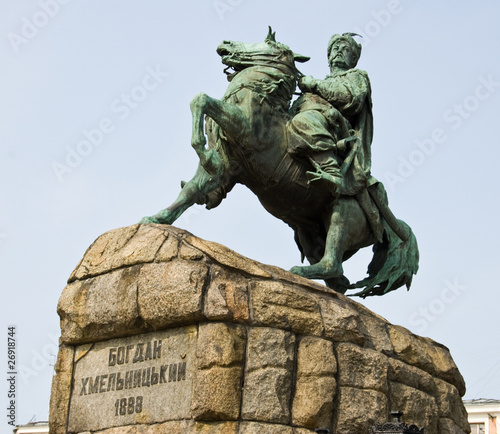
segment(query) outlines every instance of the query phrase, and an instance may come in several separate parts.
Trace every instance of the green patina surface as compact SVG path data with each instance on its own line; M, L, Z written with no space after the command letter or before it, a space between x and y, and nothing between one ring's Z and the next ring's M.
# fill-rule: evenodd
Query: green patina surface
M191 103L193 126L191 143L201 161L192 180L182 183L182 190L172 205L153 216L143 218L140 223L158 223L171 224L193 204L204 204L209 209L217 207L236 183L244 184L257 195L266 210L292 227L301 255L311 264L293 267L290 271L307 278L324 280L329 287L343 293L350 289L360 288L359 296L381 295L405 285L409 287L418 267L418 246L410 227L392 214L384 187L371 173L371 146L373 134L373 123L370 81L366 72L355 68L361 53L361 46L350 33L332 35L327 50L330 73L325 79L303 76L296 67L296 62L305 62L310 58L295 53L287 46L275 40L275 34L270 30L264 42L251 44L225 40L216 50L222 59L229 84L224 97L219 100L202 93L195 96ZM368 277L352 285L344 275L342 263L361 248L374 245L374 257L368 268ZM299 97L291 103L298 85L301 92Z

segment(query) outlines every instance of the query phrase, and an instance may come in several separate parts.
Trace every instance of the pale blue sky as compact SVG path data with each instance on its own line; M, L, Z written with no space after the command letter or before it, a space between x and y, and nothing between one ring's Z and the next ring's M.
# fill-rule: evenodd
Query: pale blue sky
M228 84L215 48L224 38L258 43L266 36L268 24L273 26L277 39L301 54L311 56L311 61L300 66L303 73L320 78L327 74L326 45L331 34L352 31L364 34L364 49L358 66L367 71L372 81L375 125L372 173L386 184L393 213L411 225L418 239L421 255L420 270L409 293L402 289L382 298L359 301L390 321L448 345L468 385L467 398L500 398L500 346L498 342L498 220L497 168L500 155L496 130L500 117L499 2L491 0L475 2L394 0L384 1L325 1L211 0L183 2L112 0L106 2L69 0L1 1L2 19L0 23L0 79L3 89L0 105L0 272L3 330L12 323L18 327L18 357L24 373L20 381L18 424L47 418L55 339L60 334L56 305L67 278L93 240L107 230L131 224L171 203L178 193L180 180L192 177L198 160L190 145L190 99L200 91L219 98ZM239 186L216 210L193 209L175 224L201 237L220 242L251 258L288 269L300 261L290 228L266 213L249 191ZM353 281L363 278L370 254L364 252L345 269ZM78 147L87 133L100 127L105 131L92 148ZM148 91L136 90L146 80ZM136 95L128 106L126 95Z

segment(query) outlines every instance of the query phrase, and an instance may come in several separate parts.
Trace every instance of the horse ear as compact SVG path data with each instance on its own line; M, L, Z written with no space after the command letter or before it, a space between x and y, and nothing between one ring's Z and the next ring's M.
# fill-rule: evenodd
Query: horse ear
M276 42L275 36L276 32L272 32L272 29L270 25L269 28L268 35L266 37L265 42L272 41L272 42Z
M297 53L293 53L294 57L294 60L297 62L303 63L309 61L310 59L310 57L302 55Z

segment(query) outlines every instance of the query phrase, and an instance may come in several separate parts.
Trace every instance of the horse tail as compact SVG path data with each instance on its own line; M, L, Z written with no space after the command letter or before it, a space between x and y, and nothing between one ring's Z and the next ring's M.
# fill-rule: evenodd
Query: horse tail
M403 220L397 220L407 235L406 240L403 240L391 227L387 221L383 218L384 237L382 243L375 244L373 248L374 255L372 260L368 267L368 277L352 285L352 288L364 288L363 291L353 294L364 298L375 295L383 295L405 285L409 291L413 276L418 271L419 253L416 239L410 227Z

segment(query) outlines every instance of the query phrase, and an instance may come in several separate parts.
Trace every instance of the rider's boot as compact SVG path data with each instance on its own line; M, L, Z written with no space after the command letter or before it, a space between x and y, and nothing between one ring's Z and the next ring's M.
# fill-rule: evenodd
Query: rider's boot
M343 188L343 176L338 163L334 157L320 158L314 155L308 156L316 171L310 171L306 172L306 176L308 180L308 183L316 186L324 190L330 191L333 195L338 196Z

